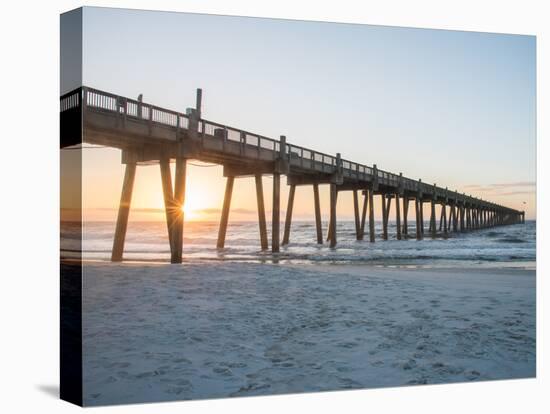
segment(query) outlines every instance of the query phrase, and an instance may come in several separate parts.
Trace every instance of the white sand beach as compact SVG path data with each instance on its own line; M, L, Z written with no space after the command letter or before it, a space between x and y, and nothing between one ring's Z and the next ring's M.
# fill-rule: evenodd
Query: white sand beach
M83 308L84 376L84 400L90 405L303 392L535 377L535 271L521 269L417 269L346 265L280 265L225 262L221 263L189 263L179 266L163 264L118 264L87 262L84 268Z

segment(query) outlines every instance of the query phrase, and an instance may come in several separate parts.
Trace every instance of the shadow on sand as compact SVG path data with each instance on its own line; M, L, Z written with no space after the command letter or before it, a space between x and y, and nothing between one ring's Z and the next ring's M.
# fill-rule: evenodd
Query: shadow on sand
M55 384L41 384L36 386L36 388L45 394L49 396L54 398L59 399L60 394L59 385Z

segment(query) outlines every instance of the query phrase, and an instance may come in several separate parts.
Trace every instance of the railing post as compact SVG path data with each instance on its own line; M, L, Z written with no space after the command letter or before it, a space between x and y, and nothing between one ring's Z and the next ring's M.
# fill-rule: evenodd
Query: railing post
M245 150L246 134L245 132L241 131L240 134L240 152L241 156L244 155Z
M143 94L139 94L137 98L138 103L137 105L136 114L138 118L142 119L142 108Z
M82 106L83 110L87 108L88 103L87 102L87 96L88 92L86 88L84 87L81 88L82 94Z
M149 136L153 135L152 134L152 126L153 114L153 110L151 106L149 104L148 109L148 128Z
M196 93L196 108L195 106L197 120L200 120L202 117L202 90L201 88L197 88Z

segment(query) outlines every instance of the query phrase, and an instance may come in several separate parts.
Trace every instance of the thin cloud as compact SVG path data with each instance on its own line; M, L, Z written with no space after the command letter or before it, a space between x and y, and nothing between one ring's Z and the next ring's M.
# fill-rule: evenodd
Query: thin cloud
M495 183L486 185L482 185L474 184L464 186L464 189L468 191L468 192L487 193L491 195L502 196L510 196L522 194L531 194L535 192L536 182L532 181L520 181L522 182ZM511 191L502 192L506 190L513 190ZM517 191L512 191L515 189Z
M156 214L160 213L164 213L164 209L158 208L136 208L132 207L131 210L132 212L145 213L152 213ZM96 208L92 208L86 210L103 211L118 211L118 208L108 207L98 207Z
M525 187L534 187L536 186L536 182L527 181L525 182L518 182L508 183L490 184L491 187L500 188L504 188Z
M220 208L203 208L205 209L196 210L197 214L198 213L209 215L218 214L222 213ZM237 208L233 209L230 209L231 214L232 213L249 215L250 214L256 214L256 211L254 210L242 208Z
M527 194L533 194L533 191L517 191L513 192L499 193L499 195L506 196L522 195Z
M498 183L485 185L473 184L464 186L465 189L476 190L486 190L488 191L508 188L527 187L536 187L536 182L530 181L526 181L522 182Z
M145 213L152 213L156 214L160 213L164 213L164 209L158 208L132 208L133 213L134 212Z
M242 208L239 208L232 210L232 212L240 214L257 214L256 210L246 209Z
M138 213L163 214L165 212L163 208L133 208L132 206L131 211ZM222 210L219 208L205 208L194 211L201 214L209 215L220 214ZM232 213L247 215L253 214L257 214L256 210L241 208L233 208L229 210ZM103 211L118 211L118 208L106 207L99 207L97 208L91 208L86 210Z
M221 211L221 209L217 208L202 208L204 209L197 210L197 213L209 215L212 214L219 214Z

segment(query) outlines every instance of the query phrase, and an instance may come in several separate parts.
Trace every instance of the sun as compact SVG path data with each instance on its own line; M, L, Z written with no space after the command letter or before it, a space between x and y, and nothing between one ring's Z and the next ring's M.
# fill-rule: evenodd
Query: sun
M207 201L200 192L192 192L191 194L187 194L183 205L182 210L185 216L185 220L199 220L203 218L204 214L203 210L208 207Z

